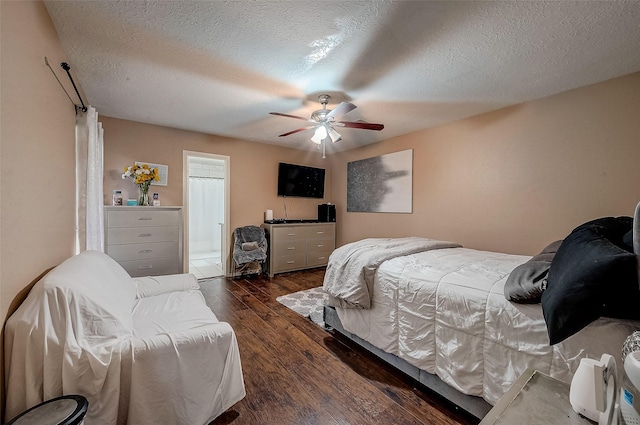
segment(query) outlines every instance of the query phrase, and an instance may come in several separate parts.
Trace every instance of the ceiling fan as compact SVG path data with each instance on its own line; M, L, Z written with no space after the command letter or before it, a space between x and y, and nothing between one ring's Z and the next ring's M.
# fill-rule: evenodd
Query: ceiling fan
M330 98L328 94L320 94L317 99L322 105L322 109L317 110L312 113L310 118L306 118L294 115L276 112L270 112L271 115L282 116L306 121L312 124L279 135L279 137L283 137L300 132L316 128L311 140L318 145L318 149L322 145L324 159L324 142L330 140L334 143L342 140L341 136L335 129L335 127L353 128L379 131L385 128L383 124L370 123L363 121L342 121L339 119L357 107L353 104L348 102L342 102L332 110L326 108Z

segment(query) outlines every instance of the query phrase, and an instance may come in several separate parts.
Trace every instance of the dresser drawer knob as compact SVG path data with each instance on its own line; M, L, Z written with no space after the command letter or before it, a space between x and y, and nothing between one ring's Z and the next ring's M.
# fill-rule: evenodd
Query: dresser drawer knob
M150 249L142 249L144 250L139 250L139 253L150 253L153 251Z
M293 233L288 233L287 236L294 236L297 234Z
M318 244L317 247L324 247L324 244Z
M287 250L295 250L295 247L287 247Z
M144 233L146 234L139 234L138 237L149 237L153 235L149 233Z
M150 221L154 218L150 217L141 217L137 219L140 221Z
M138 266L138 270L147 270L152 269L153 266L151 265L146 265L144 266Z
M324 231L317 231L317 234L324 234Z
M318 257L318 260L324 260L325 258L323 255L322 257Z
M289 261L287 261L287 264L293 264L296 262L292 260Z

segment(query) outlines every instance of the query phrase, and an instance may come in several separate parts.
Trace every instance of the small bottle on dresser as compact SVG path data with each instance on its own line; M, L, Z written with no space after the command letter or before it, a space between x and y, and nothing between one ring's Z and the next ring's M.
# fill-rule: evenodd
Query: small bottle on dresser
M123 204L123 199L122 194L120 190L114 190L113 195L113 200L112 205L115 206L122 206Z
M158 193L154 193L153 196L153 206L160 206L159 196Z

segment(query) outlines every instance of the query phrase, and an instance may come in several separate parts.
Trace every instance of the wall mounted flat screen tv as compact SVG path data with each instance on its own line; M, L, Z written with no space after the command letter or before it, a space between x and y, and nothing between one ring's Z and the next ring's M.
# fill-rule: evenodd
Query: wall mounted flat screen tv
M279 163L278 180L278 196L291 197L324 198L324 189L325 169L284 163Z

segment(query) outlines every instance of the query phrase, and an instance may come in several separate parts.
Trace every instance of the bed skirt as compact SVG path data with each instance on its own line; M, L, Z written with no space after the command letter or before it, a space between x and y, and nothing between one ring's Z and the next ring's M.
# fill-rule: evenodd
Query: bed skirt
M385 352L357 336L345 330L334 307L324 306L324 316L325 328L329 329L331 328L368 351L381 359L391 366L453 403L457 406L479 419L482 419L492 407L492 406L483 399L479 397L466 395L446 384L437 376L419 369L406 361L392 354Z

